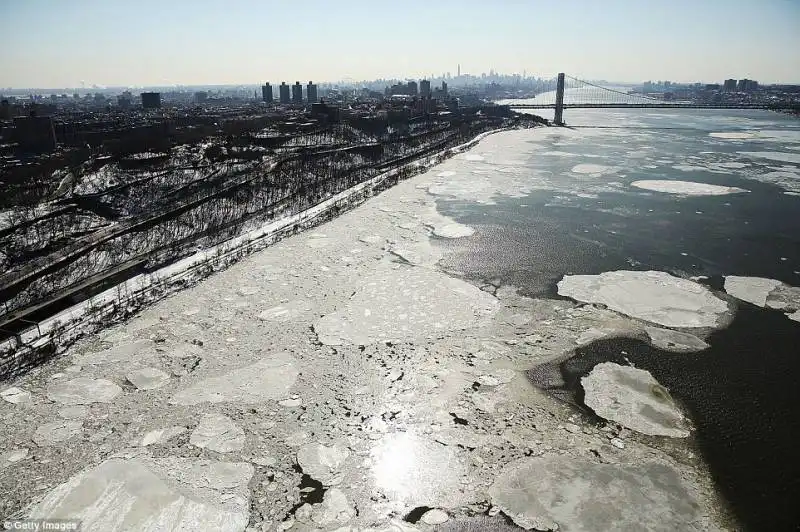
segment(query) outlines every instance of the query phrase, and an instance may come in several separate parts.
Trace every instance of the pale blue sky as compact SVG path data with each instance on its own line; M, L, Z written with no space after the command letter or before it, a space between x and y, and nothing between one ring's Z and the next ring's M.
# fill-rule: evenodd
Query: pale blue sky
M246 84L264 82L414 77L455 71L459 62L463 72L477 73L495 70L549 76L560 71L586 79L708 81L746 77L764 82L800 82L800 0L395 0L280 0L0 0L0 87L72 87L88 85Z

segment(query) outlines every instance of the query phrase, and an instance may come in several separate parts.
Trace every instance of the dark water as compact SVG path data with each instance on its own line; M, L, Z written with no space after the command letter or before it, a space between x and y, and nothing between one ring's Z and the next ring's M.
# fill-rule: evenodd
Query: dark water
M469 279L515 285L530 295L555 296L555 284L565 274L594 274L617 269L660 270L683 276L716 276L707 283L719 289L723 275L762 276L800 287L800 197L784 193L800 189L800 121L768 113L702 114L673 111L674 116L635 111L613 114L612 123L635 125L636 130L581 134L514 137L515 145L501 142L476 149L487 161L453 163L454 181L473 164L488 176L492 169L516 164L518 179L539 182L544 174L549 185L519 197L495 196L495 205L479 204L464 194L440 198L440 211L478 229L469 242L455 242L443 266L464 272ZM800 523L800 327L782 313L741 302L732 325L711 335L709 351L691 355L666 354L635 340L603 340L578 350L560 369L574 385L600 361L626 363L619 353L624 350L632 363L651 372L686 408L696 427L696 441L721 492L744 527L751 530L794 530ZM743 188L751 192L724 196L684 197L635 189L629 183L644 179L675 179ZM570 171L581 163L607 166L591 176ZM585 114L584 122L603 123L603 114ZM710 134L728 132L744 138L719 138ZM667 126L687 129L660 130Z

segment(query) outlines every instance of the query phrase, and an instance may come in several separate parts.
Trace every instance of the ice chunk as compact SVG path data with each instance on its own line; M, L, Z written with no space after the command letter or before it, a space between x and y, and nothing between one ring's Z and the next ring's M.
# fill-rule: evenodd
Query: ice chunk
M25 459L29 457L29 450L26 448L19 448L21 449L16 449L0 454L0 470L1 470L13 464Z
M751 132L711 132L708 136L715 138L735 140L741 140L753 138L755 135Z
M449 515L444 511L440 509L436 508L427 511L422 515L421 520L424 523L430 525L439 525L444 523L449 520Z
M126 376L127 380L133 384L138 390L149 390L159 388L163 386L169 382L169 375L163 371L150 367L144 367L129 372Z
M713 196L749 192L748 190L739 188L676 180L639 180L631 183L632 187L659 192L683 195L688 196Z
M110 363L136 361L140 358L140 353L153 345L152 340L138 340L133 342L114 347L100 352L87 354L75 357L75 363L81 365L97 365Z
M685 426L684 417L665 388L658 383L648 371L632 367L605 362L594 367L588 376L581 378L581 384L585 393L584 402L600 416L641 433L656 436L687 437L689 433Z
M122 392L122 388L116 384L106 379L94 379L87 377L79 377L66 382L57 382L50 385L47 390L47 394L48 398L56 402L68 405L75 405L95 403L110 403Z
M158 460L110 458L98 466L80 473L54 489L30 511L30 519L45 519L68 518L80 520L82 532L106 532L112 530L135 530L141 532L155 532L193 530L212 530L222 532L243 532L249 520L249 493L247 485L255 471L251 465L243 463L226 463L176 458Z
M518 525L529 530L567 530L571 532L587 532L601 530L684 530L695 528L699 505L694 495L688 491L682 482L680 473L672 467L658 462L644 461L634 464L597 464L566 455L521 459L508 465L499 475L489 490L492 503L496 505Z
M80 433L82 428L82 421L60 420L39 426L35 432L32 439L38 446L46 446L55 444L69 439Z
M299 376L295 358L287 353L276 353L254 364L237 369L219 376L206 378L177 393L170 402L174 404L191 405L207 402L214 403L225 402L258 403L284 396Z
M459 492L464 488L459 481L466 471L466 467L459 459L456 450L410 432L396 432L383 437L371 453L372 470L376 486L391 499L403 507L425 505L449 507L460 502Z
M579 174L587 174L597 176L615 172L615 168L610 166L597 164L586 163L582 163L572 167L571 172Z
M258 317L263 321L286 322L292 321L306 313L309 306L308 302L302 299L298 299L276 306L272 307L260 313Z
M315 523L326 528L332 525L342 525L353 519L356 515L355 508L348 500L344 492L337 488L330 488L325 494L322 503L313 507L311 515L311 520Z
M354 344L361 345L387 340L405 341L443 331L464 329L476 326L495 312L500 304L494 297L468 283L425 268L403 268L396 270L386 268L367 279L350 301L343 307L317 321L314 328L321 342L330 345ZM370 316L365 316L365 309L371 309ZM398 316L405 316L401 323Z
M724 288L727 293L741 300L746 301L760 307L765 307L768 294L782 283L776 280L766 278L737 276L725 276Z
M317 443L313 443L302 446L297 453L297 461L304 473L309 475L326 486L335 485L339 484L342 479L340 473L340 469L350 454L346 448L336 445L330 447Z
M645 330L650 338L652 345L663 350L680 353L685 353L706 350L709 346L706 342L694 335L677 331L652 327L645 327Z
M63 419L83 419L87 417L89 413L88 407L84 405L75 405L73 406L68 406L61 408L58 412L59 417Z
M475 231L473 228L459 223L450 223L440 226L436 226L433 232L434 235L444 238L450 238L452 239L466 237L473 235Z
M189 443L198 447L205 448L218 452L223 453L234 451L239 451L243 449L245 441L244 431L234 423L229 417L219 414L205 414L201 419L199 424L190 437Z
M152 430L144 435L140 443L141 446L146 446L158 443L163 443L174 437L186 432L187 428L179 426L172 426L167 428Z
M32 401L32 397L31 393L20 388L16 387L10 387L0 393L0 397L4 400L10 403L15 404L24 404L28 403Z
M558 293L581 302L600 303L620 313L667 327L687 328L708 327L720 327L729 312L727 303L712 294L708 289L697 283L676 277L664 272L654 271L613 271L595 275L585 275L565 276L558 284Z

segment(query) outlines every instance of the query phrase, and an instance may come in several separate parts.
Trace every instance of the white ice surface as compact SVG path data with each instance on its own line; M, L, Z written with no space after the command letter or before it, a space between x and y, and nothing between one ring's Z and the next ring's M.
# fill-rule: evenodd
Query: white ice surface
M725 276L724 288L727 293L737 298L765 308L768 295L777 287L782 283L776 280L766 278L738 276Z
M708 289L697 283L676 277L664 272L656 271L613 271L595 275L583 275L565 276L558 284L558 293L582 302L600 303L620 313L667 327L689 328L706 327L718 327L728 311L727 303L713 295Z
M632 187L659 192L691 196L711 196L750 192L745 189L694 182L674 180L639 180L631 183Z

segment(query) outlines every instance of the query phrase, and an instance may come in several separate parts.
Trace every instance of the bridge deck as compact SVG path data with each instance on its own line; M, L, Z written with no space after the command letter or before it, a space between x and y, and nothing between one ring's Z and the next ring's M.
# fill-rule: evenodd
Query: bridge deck
M782 104L766 105L768 104L723 104L719 105L692 103L583 103L572 104L567 103L563 104L563 109L588 108L618 109L631 108L657 108L662 109L666 108L685 109L750 109L773 110L781 110L800 109L800 105ZM556 104L510 104L509 107L513 109L556 109Z

